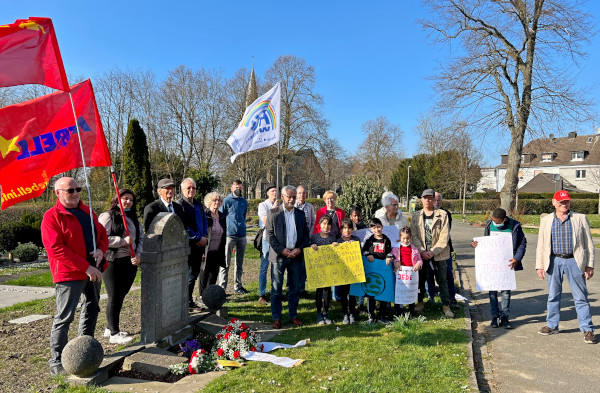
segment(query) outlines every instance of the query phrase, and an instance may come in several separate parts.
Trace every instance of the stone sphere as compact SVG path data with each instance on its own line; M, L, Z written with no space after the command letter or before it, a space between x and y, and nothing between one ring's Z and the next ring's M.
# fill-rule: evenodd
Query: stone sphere
M87 377L93 375L98 369L104 357L104 353L102 345L93 337L84 335L75 338L68 342L62 353L61 359L64 369L70 374L80 377Z
M202 294L202 301L209 309L214 310L220 309L226 301L226 292L221 286L217 285L210 285L205 288Z

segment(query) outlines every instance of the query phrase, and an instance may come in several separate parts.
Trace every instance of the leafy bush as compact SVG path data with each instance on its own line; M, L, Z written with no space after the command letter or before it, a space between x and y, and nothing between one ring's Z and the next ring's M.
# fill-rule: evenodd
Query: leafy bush
M362 210L364 220L368 220L374 216L376 210L381 207L381 203L382 187L374 180L372 176L362 175L355 175L343 182L341 195L338 199L336 205L347 212L353 206L359 206Z
M13 252L14 257L19 259L22 262L32 262L38 260L38 248L34 243L29 242L24 244L19 242L17 246Z
M28 211L23 211L21 217L21 222L27 225L32 226L37 221L42 219L42 215L33 213L34 212Z
M0 225L0 249L11 252L13 250L17 247L19 243L33 242L36 246L40 247L42 246L41 235L41 231L23 223L17 221L15 222L6 222Z

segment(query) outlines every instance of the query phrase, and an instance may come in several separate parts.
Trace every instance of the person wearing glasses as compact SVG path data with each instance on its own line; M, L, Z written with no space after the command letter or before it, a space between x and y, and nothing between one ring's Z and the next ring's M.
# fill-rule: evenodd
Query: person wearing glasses
M390 225L397 226L399 233L402 228L409 226L407 218L402 215L402 212L399 208L399 199L391 190L383 193L381 201L383 207L379 209L375 212L375 217L379 219L382 222L383 226L392 226ZM398 240L397 238L392 240Z
M178 202L183 208L186 219L184 224L188 233L191 252L188 256L188 300L190 309L196 309L203 305L201 299L202 293L199 294L199 305L194 302L193 296L193 292L196 280L200 274L202 259L204 253L204 249L208 241L208 226L207 219L202 202L194 198L196 194L196 184L194 180L190 178L186 178L181 183L182 198ZM202 289L200 284L198 289Z
M88 335L93 337L100 309L99 305L102 273L107 266L104 256L108 248L108 240L106 230L99 222L95 214L90 217L90 208L80 201L81 188L73 178L63 177L55 182L56 205L45 212L41 226L42 240L46 250L55 288L57 313L54 317L50 335L50 348L51 358L49 362L51 375L66 374L61 361L62 352L68 341L69 327L75 316L75 312L81 295L85 297L81 310L78 335Z
M185 215L182 206L173 200L175 192L175 183L170 179L166 178L160 180L158 183L157 192L159 196L159 199L145 206L143 215L144 227L144 231L147 233L153 220L154 220L159 213L166 212L171 212L176 214L182 221L184 223L186 222Z

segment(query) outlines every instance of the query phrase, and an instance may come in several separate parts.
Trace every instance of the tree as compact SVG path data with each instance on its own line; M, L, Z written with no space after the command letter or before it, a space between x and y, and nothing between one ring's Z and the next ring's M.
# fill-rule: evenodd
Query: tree
M448 62L435 77L435 88L440 98L438 109L442 112L465 113L470 124L485 129L506 128L511 135L505 184L501 192L501 206L511 212L515 205L519 167L526 131L537 130L542 132L551 127L555 130L590 118L591 101L585 96L585 91L576 87L573 67L584 54L580 44L589 42L593 29L590 15L581 10L581 0L499 0L493 1L471 0L424 0L432 15L430 20L421 21L422 26L429 31L436 43L452 43L458 40L463 50Z
M319 158L320 164L325 176L322 182L325 188L329 188L335 190L352 174L352 168L350 162L350 158L348 154L341 146L338 140L325 136L318 142L319 148L317 154Z
M427 154L420 154L400 162L392 173L390 182L389 189L401 198L406 196L407 190L408 168L410 166L410 174L408 196L409 200L413 196L420 196L423 190L435 187L434 179L441 168L436 165L434 156Z
M149 154L146 136L137 119L132 119L129 124L124 145L123 175L123 185L131 189L135 195L138 214L141 216L146 205L154 200L152 180L150 169Z
M362 129L366 136L360 147L360 156L363 163L363 170L371 173L375 176L378 183L383 184L387 184L390 180L393 169L398 165L402 156L401 141L403 133L399 126L392 124L385 116L381 116L373 120L369 120L362 125Z
M188 177L195 179L197 190L197 198L202 202L204 197L210 192L219 188L220 182L220 178L214 173L209 170L207 165L203 164L200 168L193 168L188 171Z
M314 91L316 77L314 68L306 63L305 59L291 55L279 56L265 74L266 86L269 89L277 83L281 82L281 120L280 130L282 183L286 183L287 168L291 156L305 147L313 147L314 143L326 133L328 125L321 111L323 100L321 96Z
M342 186L342 192L336 204L347 212L353 206L359 206L362 211L364 219L368 220L374 216L375 212L381 205L381 199L382 191L380 186L372 176L368 175L356 175L347 179Z

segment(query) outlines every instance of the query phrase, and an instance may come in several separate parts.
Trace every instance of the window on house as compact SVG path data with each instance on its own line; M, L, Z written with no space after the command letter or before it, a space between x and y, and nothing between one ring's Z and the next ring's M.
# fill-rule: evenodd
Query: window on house
M593 141L593 137L588 137L587 142L588 143L592 143Z
M585 179L586 177L586 170L576 170L575 173L575 178L578 179Z
M551 162L553 159L553 153L546 153L542 154L541 162Z
M578 160L583 160L584 158L584 152L582 151L573 151L571 160L573 161Z

